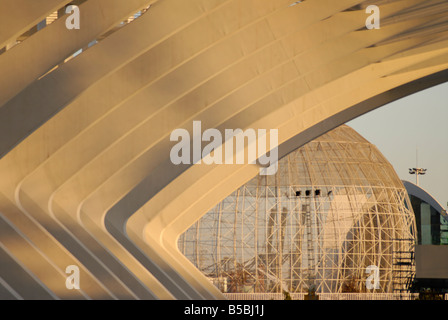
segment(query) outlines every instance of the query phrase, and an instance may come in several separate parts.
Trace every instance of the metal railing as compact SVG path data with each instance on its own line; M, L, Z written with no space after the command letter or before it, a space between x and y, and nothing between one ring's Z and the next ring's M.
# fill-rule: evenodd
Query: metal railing
M417 293L318 293L319 300L414 300L418 298L419 294ZM280 293L224 293L225 297L230 300L284 300L285 296ZM291 300L304 300L306 293L290 293ZM448 300L448 294L445 294L445 300Z

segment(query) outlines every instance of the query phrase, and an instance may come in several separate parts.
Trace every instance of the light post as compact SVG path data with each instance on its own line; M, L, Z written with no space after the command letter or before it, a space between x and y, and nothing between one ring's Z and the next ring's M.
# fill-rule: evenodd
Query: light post
M416 176L416 184L418 187L419 183L419 175L423 175L426 173L427 169L419 168L418 165L418 148L416 148L416 168L409 168L409 174L415 174Z
M419 183L418 176L420 175L424 175L426 173L427 169L419 168L409 168L409 174L415 174L416 176L416 184L418 187Z

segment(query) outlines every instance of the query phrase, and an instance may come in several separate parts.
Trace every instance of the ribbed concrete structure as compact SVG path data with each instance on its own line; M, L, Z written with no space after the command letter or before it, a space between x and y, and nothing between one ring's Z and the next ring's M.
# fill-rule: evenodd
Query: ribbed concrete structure
M206 212L259 172L257 165L173 165L169 157L171 148L170 133L177 128L191 129L193 120L201 120L203 128L253 128L278 129L280 157L348 120L401 97L448 80L448 2L444 0L363 1L359 0L308 0L292 5L293 0L96 0L78 1L80 12L80 29L66 29L67 14L37 32L27 32L56 11L63 12L68 0L3 0L0 4L0 47L5 47L0 57L0 249L0 297L18 299L214 299L223 297L177 249L177 237ZM365 9L371 3L381 9L381 29L367 30ZM71 264L80 268L80 290L66 288L66 271ZM119 24L150 5L149 9L139 18L126 25ZM97 39L97 44L68 60L73 53L92 44ZM21 44L14 45L24 34L28 35Z

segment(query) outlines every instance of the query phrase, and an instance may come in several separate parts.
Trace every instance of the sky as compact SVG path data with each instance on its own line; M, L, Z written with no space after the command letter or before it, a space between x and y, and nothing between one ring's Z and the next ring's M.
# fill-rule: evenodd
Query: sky
M399 177L403 180L407 180L416 183L415 175L409 175L409 168L417 167L417 152L418 154L418 167L427 169L426 175L419 176L419 186L431 194L443 207L447 209L448 195L448 82L419 92L388 104L361 116L347 123L349 125L378 148L394 167Z

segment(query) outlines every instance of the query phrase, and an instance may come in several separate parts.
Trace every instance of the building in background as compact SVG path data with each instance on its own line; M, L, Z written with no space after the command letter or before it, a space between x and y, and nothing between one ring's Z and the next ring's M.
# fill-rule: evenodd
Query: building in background
M416 274L413 290L420 292L443 293L448 293L448 218L447 213L439 202L430 194L419 186L407 181L402 181L409 195L416 220L416 225L418 237L418 243L415 254Z
M402 181L409 195L414 213L415 213L418 238L418 245L444 245L448 244L448 218L447 213L439 202L435 198L422 188L408 181Z
M376 148L348 126L343 125L312 141L280 160L276 176L257 176L226 198L183 234L179 240L179 248L193 264L209 277L220 290L226 293L301 293L313 288L319 293L364 292L397 293L406 291L415 272L414 247L416 238L415 221L407 192L392 166ZM380 280L378 289L366 288L369 266L378 267Z

